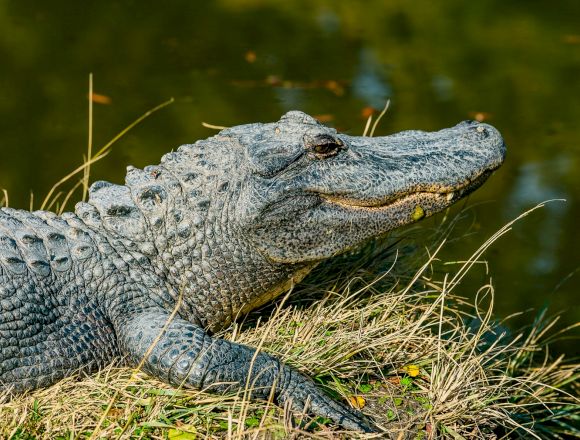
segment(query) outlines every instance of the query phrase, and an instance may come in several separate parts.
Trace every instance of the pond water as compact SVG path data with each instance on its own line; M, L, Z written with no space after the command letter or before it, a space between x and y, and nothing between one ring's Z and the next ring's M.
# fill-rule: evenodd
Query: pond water
M163 8L149 9L139 2L81 2L59 1L42 4L20 1L0 1L0 187L8 190L11 206L28 208L33 191L35 208L55 181L80 164L86 150L88 73L95 74L94 143L98 148L145 111L173 96L176 102L147 119L116 144L111 154L94 168L91 178L122 182L126 164L141 166L157 162L162 154L177 146L215 133L201 125L201 121L227 126L250 122L275 120L288 109L301 109L346 132L361 134L369 108L380 109L389 98L392 105L376 134L386 134L406 129L436 130L469 118L482 118L502 130L509 148L506 164L468 200L467 211L440 257L449 261L462 261L499 228L524 211L547 199L567 199L549 204L525 218L485 254L496 291L495 312L501 317L529 309L509 322L513 328L530 323L543 306L554 312L565 311L559 323L563 326L579 321L580 249L580 7L580 1L478 1L327 1L223 0L212 2L175 1ZM459 292L470 297L488 279L484 267L476 267ZM578 339L557 342L553 349L578 355ZM442 222L442 214L426 224L427 230Z

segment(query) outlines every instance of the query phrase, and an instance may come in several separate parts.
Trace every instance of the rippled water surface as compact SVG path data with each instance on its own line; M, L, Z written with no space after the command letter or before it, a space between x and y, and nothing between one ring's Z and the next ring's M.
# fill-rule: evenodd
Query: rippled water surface
M468 201L467 208L441 258L461 262L506 222L546 199L563 199L529 215L485 254L496 291L496 313L502 317L524 310L534 310L511 321L513 328L530 322L545 305L553 312L566 310L560 324L567 325L580 320L580 126L580 1L390 1L374 0L363 2L329 1L222 0L213 2L174 1L162 8L148 9L139 2L54 2L2 1L0 7L0 185L9 191L11 206L28 207L32 190L35 208L54 182L81 163L87 136L87 92L89 72L93 72L97 96L94 111L94 142L99 147L146 110L174 96L175 102L132 130L94 170L91 178L121 181L127 163L140 166L157 162L162 154L177 146L215 133L201 125L202 121L223 125L275 120L288 109L301 109L342 130L360 135L370 108L380 109L390 97L392 106L376 134L385 134L406 129L436 130L470 117L484 119L502 130L509 148L506 164ZM460 293L471 297L488 278L483 265L471 273ZM562 341L555 348L578 354L577 341ZM424 225L429 229L442 222L442 215Z

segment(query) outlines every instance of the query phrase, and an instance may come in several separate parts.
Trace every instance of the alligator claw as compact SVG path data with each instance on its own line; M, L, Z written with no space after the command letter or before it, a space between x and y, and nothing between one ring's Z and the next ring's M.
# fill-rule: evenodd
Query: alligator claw
M309 379L286 366L284 366L285 373L290 375L289 381L286 385L283 392L278 396L281 403L288 402L293 410L297 412L304 412L331 419L333 422L346 429L370 433L376 431L366 419L364 415L358 411L352 409L328 396Z
M310 413L330 419L335 423L345 429L367 433L377 432L366 419L362 413L351 409L339 402L335 401L328 397L324 396L325 402L321 402L317 405L312 404L306 405L303 404L297 405L292 402L291 407L297 411Z

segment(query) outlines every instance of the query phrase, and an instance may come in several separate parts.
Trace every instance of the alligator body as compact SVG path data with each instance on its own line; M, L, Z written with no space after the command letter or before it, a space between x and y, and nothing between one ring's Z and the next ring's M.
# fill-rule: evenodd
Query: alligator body
M409 131L385 137L355 137L337 133L304 113L293 111L274 123L237 126L163 156L160 164L139 169L128 167L125 186L96 181L91 187L88 202L77 203L74 213L30 212L6 208L0 209L0 389L17 393L52 384L76 370L95 370L120 357L137 366L144 358L143 370L167 382L223 392L254 382L253 398L266 398L271 391L279 403L289 401L294 410L302 410L308 400L311 412L328 417L344 427L366 430L368 425L356 414L317 389L312 381L268 354L211 336L237 317L267 302L302 279L317 263L391 230L442 210L480 185L503 160L505 148L499 133L491 126L470 121L436 132Z

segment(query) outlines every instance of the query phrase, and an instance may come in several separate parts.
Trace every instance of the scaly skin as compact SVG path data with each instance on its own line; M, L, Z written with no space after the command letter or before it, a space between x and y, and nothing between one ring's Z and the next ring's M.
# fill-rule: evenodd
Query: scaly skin
M371 429L360 415L326 396L312 381L268 354L210 336L241 315L266 302L301 280L317 263L391 230L442 210L480 185L503 161L505 150L500 134L490 125L468 122L434 133L410 131L380 138L351 137L324 126L302 112L289 112L276 123L238 126L163 156L161 164L140 170L129 166L125 186L96 181L91 187L89 201L77 204L75 213L28 212L6 208L0 209L0 390L9 389L16 393L49 385L77 370L95 370L120 357L133 366L144 360L145 371L172 384L225 392L253 383L254 398L265 398L272 392L278 403L289 401L294 410L302 410L307 403L310 412L330 418L343 427L365 431Z

